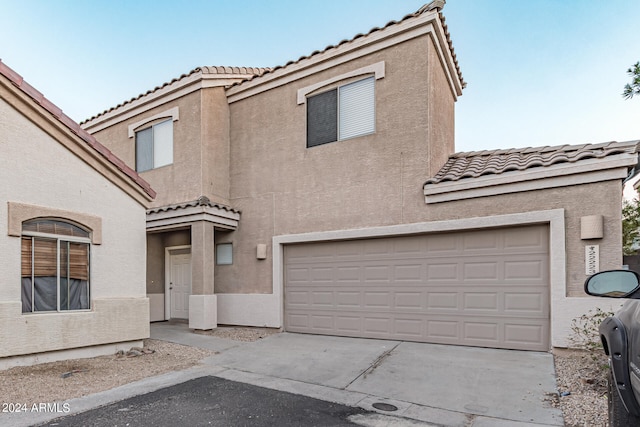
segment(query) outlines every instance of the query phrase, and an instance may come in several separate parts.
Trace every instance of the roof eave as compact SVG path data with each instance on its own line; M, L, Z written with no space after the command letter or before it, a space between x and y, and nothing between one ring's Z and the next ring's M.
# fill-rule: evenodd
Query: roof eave
M61 110L25 81L14 71L0 60L0 86L8 91L7 94L11 99L4 100L17 109L27 108L37 113L32 119L33 123L59 142L132 197L145 206L156 197L156 193L149 184L110 151L84 130L74 121L64 114Z
M123 103L83 122L81 126L89 132L94 133L135 116L143 112L202 89L216 87L226 87L235 82L241 81L253 75L249 73L245 74L237 73L203 73L202 69L196 69L189 74Z
M525 191L529 191L543 188L549 188L615 179L624 179L628 174L629 169L635 167L637 160L637 153L622 153L603 158L589 159L571 163L565 163L519 171L512 171L496 174L435 183L425 183L423 188L426 204L434 203Z
M454 97L460 96L465 85L463 80L443 21L444 17L436 9L414 16L410 16L398 22L390 23L382 29L375 29L364 35L359 35L350 40L342 42L336 46L331 46L320 52L317 52L281 67L276 67L271 71L236 84L226 90L230 104L258 93L277 87L363 56L368 55L384 48L427 34L433 38L438 55L444 66L445 72Z

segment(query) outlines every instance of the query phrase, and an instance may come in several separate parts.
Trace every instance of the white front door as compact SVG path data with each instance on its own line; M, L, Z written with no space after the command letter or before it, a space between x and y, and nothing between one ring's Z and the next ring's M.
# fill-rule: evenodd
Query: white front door
M191 258L190 254L172 254L170 257L170 272L169 289L170 311L170 318L189 319L189 297L191 293Z

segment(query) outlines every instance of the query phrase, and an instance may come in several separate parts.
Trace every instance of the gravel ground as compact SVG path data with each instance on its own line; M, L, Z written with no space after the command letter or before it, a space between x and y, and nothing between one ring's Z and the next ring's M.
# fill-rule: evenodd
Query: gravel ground
M557 349L553 350L557 379L557 386L559 394L559 404L563 412L566 427L595 427L607 425L607 377L608 363L607 356L601 351L593 353L582 350Z
M162 341L148 339L144 341L144 350L153 352L144 352L134 357L115 355L48 363L26 367L16 367L0 372L0 394L2 402L25 403L30 406L34 403L51 403L96 393L148 377L197 365L199 361L215 352ZM593 354L582 350L554 349L554 356L559 397L552 400L552 404L561 407L567 427L595 427L607 425L606 369L607 361L604 353ZM254 341L278 332L272 329L222 327L212 331L196 332L202 334L240 341Z

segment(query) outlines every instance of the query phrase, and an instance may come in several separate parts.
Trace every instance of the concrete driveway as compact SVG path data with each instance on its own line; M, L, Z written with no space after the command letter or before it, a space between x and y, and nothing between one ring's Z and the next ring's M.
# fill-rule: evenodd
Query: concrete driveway
M282 333L249 344L191 333L185 324L157 323L150 328L152 338L216 350L221 352L204 360L217 377L297 394L444 426L458 427L564 425L561 411L550 404L556 388L553 358L549 353L503 350L379 340ZM376 408L391 409L379 403L393 405L397 410L387 411Z

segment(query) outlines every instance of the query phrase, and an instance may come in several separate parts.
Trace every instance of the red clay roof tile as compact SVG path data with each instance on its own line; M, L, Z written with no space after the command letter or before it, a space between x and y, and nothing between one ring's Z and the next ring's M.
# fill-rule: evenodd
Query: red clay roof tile
M15 86L74 133L78 135L84 142L95 150L103 157L113 164L126 174L152 198L155 198L156 193L144 179L143 179L134 171L124 164L122 160L118 158L92 136L81 128L79 124L62 112L62 110L50 101L41 93L28 83L16 72L0 60L0 74L6 78Z
M41 105L55 117L58 118L62 115L62 110L46 98L43 98Z
M43 94L37 90L32 86L25 81L23 80L22 84L19 86L23 92L30 96L33 100L42 105L44 98Z
M1 74L8 78L15 86L20 87L23 81L23 78L17 73L5 64L0 60L0 74Z
M71 130L75 133L79 135L80 134L82 130L78 124L72 119L70 117L63 113L61 113L57 118Z

